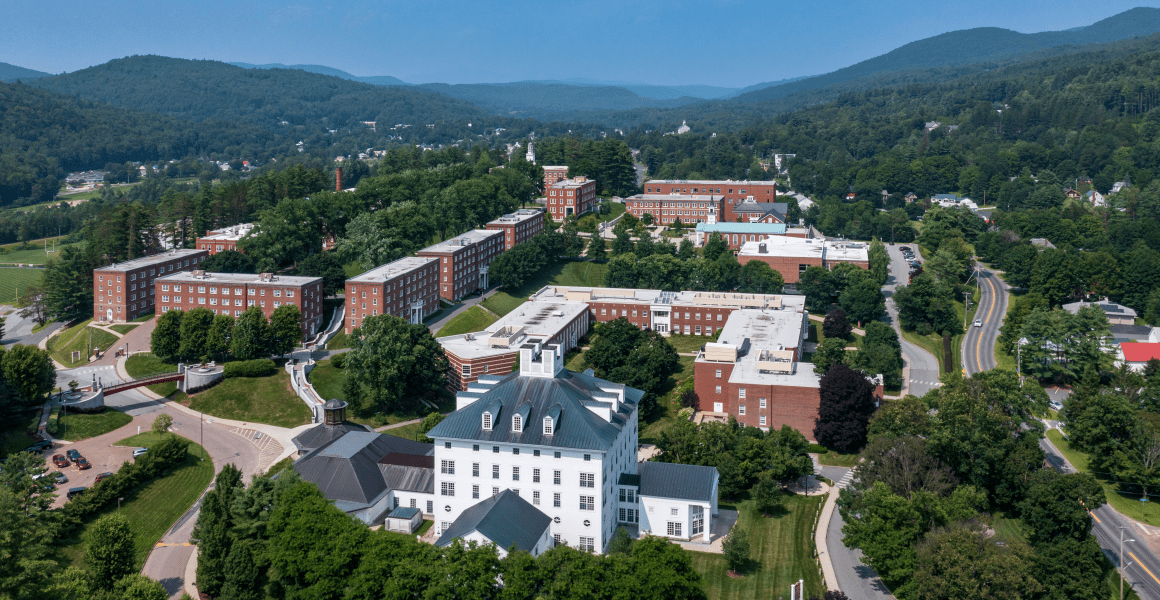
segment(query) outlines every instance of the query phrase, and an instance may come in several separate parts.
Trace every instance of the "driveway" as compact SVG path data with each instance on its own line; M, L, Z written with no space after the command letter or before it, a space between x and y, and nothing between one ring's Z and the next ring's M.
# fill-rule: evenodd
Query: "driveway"
M924 395L929 391L939 386L939 364L936 357L920 347L905 340L900 329L897 311L892 298L895 289L908 283L909 266L903 256L899 245L886 245L891 261L887 282L882 291L886 297L886 305L889 322L895 329L900 339L906 377L902 392L920 396ZM910 245L917 257L921 257L916 243Z
M42 340L63 327L61 323L52 323L37 333L31 333L36 323L30 318L24 318L20 317L16 308L9 305L0 305L0 314L5 321L3 338L0 342L5 348L10 348L17 343L28 345L36 345Z
M974 316L983 323L980 327L970 326L964 336L962 347L963 366L968 375L996 368L995 351L996 342L1007 308L1009 297L1009 289L1006 283L994 272L980 265L978 273L978 287L980 291L979 305Z

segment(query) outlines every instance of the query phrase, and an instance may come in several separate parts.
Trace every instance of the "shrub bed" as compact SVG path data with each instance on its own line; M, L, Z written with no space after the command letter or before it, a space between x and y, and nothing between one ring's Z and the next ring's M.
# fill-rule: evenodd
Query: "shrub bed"
M262 377L272 375L277 371L277 367L273 360L269 359L252 359L254 360L230 362L224 364L223 378L244 377Z

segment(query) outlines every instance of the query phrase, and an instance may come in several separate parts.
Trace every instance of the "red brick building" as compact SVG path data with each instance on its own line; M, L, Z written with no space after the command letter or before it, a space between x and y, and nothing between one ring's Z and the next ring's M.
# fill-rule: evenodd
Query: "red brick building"
M292 304L298 307L302 317L303 337L311 337L322 328L323 302L322 278L285 276L270 273L250 274L207 273L201 269L171 275L155 280L155 295L158 300L158 316L170 310L190 311L194 308L207 308L214 313L238 317L251 306L259 306L268 319L281 305Z
M714 214L720 214L723 209L723 197L707 195L692 195L638 194L625 199L626 211L640 219L646 214L652 214L655 224L668 225L678 220L685 224L709 223Z
M569 168L566 166L544 166L544 191L548 190L551 186L560 181L568 179L568 172Z
M489 287L488 269L492 260L505 250L505 233L500 231L476 229L420 250L415 254L420 257L433 257L439 259L439 296L451 301L457 301L466 295Z
M127 322L155 309L154 279L172 273L194 269L210 255L204 250L181 249L140 258L99 268L93 271L93 320L97 322Z
M644 182L645 194L680 195L709 195L719 198L723 197L722 204L723 209L718 213L718 221L735 221L738 215L734 213L734 207L752 197L755 203L773 203L776 199L776 182L772 181L664 180L652 180Z
M771 237L764 240L744 243L736 256L741 265L751 260L759 260L768 264L781 274L785 283L796 283L809 266L820 266L830 270L839 263L850 263L865 269L869 269L868 254L868 244L864 242L839 241L830 241L819 239L805 239L789 237Z
M590 311L585 303L562 301L545 302L532 300L523 304L482 331L474 333L437 338L451 364L448 387L454 391L462 391L482 375L506 375L512 373L517 365L520 347L524 344L538 342L544 345L559 344L564 353L574 347L579 339L588 332L591 322Z
M516 245L527 241L544 230L544 212L537 209L520 209L513 213L507 214L486 224L485 229L504 232L504 251L509 250Z
M207 231L205 236L198 237L195 244L196 249L207 251L211 255L228 250L239 251L238 242L252 231L254 226L251 222L218 229Z
M596 182L580 175L572 179L564 179L557 182L545 190L546 206L553 219L557 221L562 221L570 215L582 215L593 209L596 203Z
M439 257L416 257L403 258L363 273L347 280L345 285L346 315L345 330L348 335L367 317L388 314L402 318L413 324L420 324L425 317L439 309Z

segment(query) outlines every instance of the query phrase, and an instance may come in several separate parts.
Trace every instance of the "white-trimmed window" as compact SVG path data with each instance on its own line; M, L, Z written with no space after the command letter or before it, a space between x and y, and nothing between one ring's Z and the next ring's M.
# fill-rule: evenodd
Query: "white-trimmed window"
M739 405L739 412L738 414L743 417L746 413L746 406L744 405Z
M492 473L492 478L495 479L499 479L499 472L500 466L497 464L493 464Z
M541 499L540 495L540 491L533 491L533 505L540 505L540 501Z
M667 522L667 535L673 537L682 537L682 523L678 522Z
M759 417L759 425L762 426L766 426L767 424L767 418L764 414Z
M540 483L541 477L541 470L538 468L534 468L533 471L533 483Z
M554 427L553 419L550 417L545 417L543 421L543 435L553 435Z
M512 428L513 432L522 432L523 419L521 415L514 415L512 418Z
M554 485L560 485L561 483L561 471L557 470L554 471L553 481Z
M512 481L519 481L520 477L520 466L512 466Z
M746 389L744 388L739 388L738 392L739 396L738 395L739 399L745 399L746 397Z
M476 463L472 463L472 476L475 477L479 477L480 465L480 463L474 462Z
M760 398L759 403L761 409L763 409L767 408L767 398Z
M561 493L553 493L553 507L557 508L561 508Z
M579 502L579 510L586 511L593 511L595 508L594 497L592 496L581 495Z
M482 426L483 430L491 431L492 427L492 416L490 412L484 412L482 418ZM469 368L465 366L465 370L469 372Z
M452 460L441 460L441 473L453 475L455 472L455 462Z
M479 485L473 485L472 488L472 498L475 499L479 499Z
M454 482L448 482L444 481L446 482L441 482L441 496L454 496Z
M585 488L594 488L594 473L580 473L580 478L579 479L580 483L580 487Z
M594 552L595 547L594 542L594 538L590 537L580 536L579 540L580 550L590 552Z

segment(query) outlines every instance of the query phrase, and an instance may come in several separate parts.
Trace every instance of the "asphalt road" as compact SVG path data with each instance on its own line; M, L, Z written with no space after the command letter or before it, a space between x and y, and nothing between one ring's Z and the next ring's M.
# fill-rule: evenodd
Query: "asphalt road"
M886 297L886 307L890 323L899 334L904 362L908 368L905 389L906 393L921 396L939 385L939 364L935 356L904 339L899 326L897 311L892 298L895 289L908 283L909 266L900 249L900 245L886 246L891 259L887 282L882 291ZM911 249L918 255L919 251L916 244L910 244Z
M1149 529L1125 517L1106 504L1091 513L1093 520L1093 532L1105 554L1114 565L1126 564L1127 568L1123 570L1126 581L1142 600L1160 600L1160 559L1149 546L1149 540L1157 535L1154 528ZM1053 467L1065 473L1077 472L1049 440L1045 438L1040 441L1040 445L1047 455L1046 461ZM1125 540L1122 561L1120 555L1120 532L1123 528Z
M995 346L1006 311L1009 299L1009 287L998 275L979 265L978 284L980 292L980 300L974 317L982 322L981 327L969 326L964 337L962 345L962 358L965 371L969 375L996 368Z
M0 313L7 309L12 309L3 317L5 321L3 338L0 342L5 348L10 348L17 343L28 345L36 345L39 341L63 327L63 324L57 323L50 324L35 334L31 332L36 323L30 318L22 318L11 305L0 306Z

